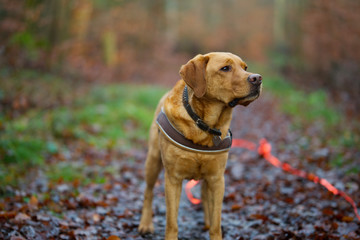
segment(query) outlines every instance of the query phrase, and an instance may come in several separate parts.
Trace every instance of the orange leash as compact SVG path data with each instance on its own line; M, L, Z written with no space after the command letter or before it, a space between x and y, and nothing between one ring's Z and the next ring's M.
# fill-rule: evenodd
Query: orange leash
M319 177L313 174L309 174L305 171L294 168L287 163L283 163L277 158L271 154L271 144L265 139L261 139L258 148L256 144L252 142L246 140L240 139L233 139L232 147L244 148L253 151L257 150L258 154L266 160L275 167L280 168L284 171L311 181L315 183L320 184L335 195L339 195L352 205L355 215L360 222L360 217L355 201L349 196L344 192L339 190L325 179ZM194 204L198 204L202 201L196 198L192 195L191 190L200 181L192 180L186 184L185 188L185 192L189 200Z

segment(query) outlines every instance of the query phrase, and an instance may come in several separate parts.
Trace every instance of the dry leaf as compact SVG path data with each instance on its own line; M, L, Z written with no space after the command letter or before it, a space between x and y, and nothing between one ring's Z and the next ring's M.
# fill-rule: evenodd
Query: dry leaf
M32 211L33 210L38 208L38 200L36 196L34 195L32 195L30 199L28 205L29 203L29 207Z
M31 219L29 218L31 217L26 214L22 213L18 213L15 217L15 221L17 222L21 222Z
M114 235L110 236L106 239L109 240L122 240L120 238Z

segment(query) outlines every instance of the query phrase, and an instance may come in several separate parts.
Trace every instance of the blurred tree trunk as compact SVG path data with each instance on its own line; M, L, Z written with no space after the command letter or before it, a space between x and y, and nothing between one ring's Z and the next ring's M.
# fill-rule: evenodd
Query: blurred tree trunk
M59 0L57 1L50 1L46 3L48 4L47 8L50 9L49 14L50 17L51 15L51 23L50 27L49 36L51 47L54 47L67 37L68 31L69 8L69 1L67 0Z
M166 24L166 28L165 33L167 40L173 45L175 45L178 39L178 34L179 22L178 24L179 5L178 0L166 0L165 5Z
M308 0L294 0L290 1L282 0L274 0L274 36L275 48L277 55L281 60L280 67L292 67L295 65L299 68L304 68L303 53L303 44L304 34L302 24L303 26L303 20L304 10Z
M69 34L69 30L70 2L69 0L59 0L55 1L47 1L45 5L45 9L49 9L49 11L45 14L47 18L50 18L49 33L49 45L47 57L48 59L47 64L48 62L48 68L52 68L57 57L53 56L56 51L56 46L58 46L62 41L66 40Z
M140 44L148 49L151 45L152 46L157 43L155 42L162 38L162 36L166 28L166 23L165 25L166 20L165 13L165 0L154 0L150 1L146 1L145 4L146 11L146 15L144 18L144 28L143 26L144 31L151 33L152 34L147 34L147 38L141 38L142 44Z
M285 38L288 43L287 45L290 51L291 55L295 56L295 60L298 67L302 67L303 57L304 57L303 50L303 45L304 33L302 25L304 14L304 10L308 0L294 0L288 3L287 10L286 9L287 15L285 20L286 22L286 34Z
M165 0L153 0L151 1L146 1L147 7L149 14L148 13L147 23L153 33L158 33L164 30L165 28Z
M275 0L274 3L274 39L276 50L280 50L284 51L286 47L285 29L286 17L286 0Z
M71 20L72 18L71 32L76 42L72 51L74 51L80 55L83 53L86 47L86 44L85 44L92 12L93 10L93 6L92 1L83 0L79 0L76 5L72 13Z
M113 29L109 29L104 32L102 37L103 51L103 55L105 62L108 67L113 67L116 65L117 61L117 56L118 52L116 43L117 41L117 39L115 31Z
M206 1L206 3L201 4L201 8L203 12L203 19L206 30L209 33L211 33L218 23L223 19L222 11L222 6L227 4L223 1L219 1L209 0L211 1ZM230 10L231 9L227 9L228 14Z
M153 59L157 54L154 46L158 46L158 41L162 42L165 29L166 29L165 5L165 0L153 0L149 1L145 1L146 13L144 25L143 30L145 34L146 32L146 37L140 37L141 46L144 50L149 58Z

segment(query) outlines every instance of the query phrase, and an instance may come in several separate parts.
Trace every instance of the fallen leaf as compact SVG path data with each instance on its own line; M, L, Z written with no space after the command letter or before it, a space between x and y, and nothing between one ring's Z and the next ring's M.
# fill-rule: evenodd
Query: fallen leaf
M334 210L333 212L332 208L328 207L326 209L325 207L322 211L323 214L325 215L332 216L334 214Z
M242 208L242 206L238 204L234 204L233 206L232 204L231 210L234 211L238 210Z
M355 219L353 217L349 216L343 216L342 219L343 222L351 222Z
M108 237L107 240L122 240L120 238L114 235L112 235Z
M94 213L92 217L94 222L99 222L101 218L101 217L98 213Z
M234 193L231 193L224 197L224 202L230 201L234 201L236 196L237 195L233 192Z
M4 211L6 212L2 211L4 212L0 212L0 218L6 218L4 219L14 218L16 216L16 212L14 211Z
M34 195L32 195L30 199L28 205L29 203L29 208L32 210L34 210L38 208L38 200L36 196Z
M29 218L31 217L26 214L22 213L18 213L15 218L15 221L17 222L21 222L31 219Z
M249 217L251 218L260 220L267 221L268 219L268 217L264 215L260 214L253 214Z

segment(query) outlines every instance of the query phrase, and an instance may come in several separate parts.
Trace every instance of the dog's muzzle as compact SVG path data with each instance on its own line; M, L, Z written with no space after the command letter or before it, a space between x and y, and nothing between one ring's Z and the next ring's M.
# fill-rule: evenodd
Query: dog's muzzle
M234 107L241 101L245 100L252 97L259 96L262 82L262 76L259 74L252 74L248 76L247 81L252 85L252 89L253 89L250 94L244 97L239 98L235 98L235 99L228 103L228 106L233 108Z
M260 94L260 86L255 90L253 91L248 95L244 97L239 98L235 98L235 99L228 103L228 106L232 108L239 104L239 102L243 101L249 98L256 97L258 97ZM254 99L250 101L249 102L249 103L254 100L256 100ZM247 103L246 105L248 105Z
M239 98L235 98L235 99L228 103L228 106L232 108L236 106L241 99Z

